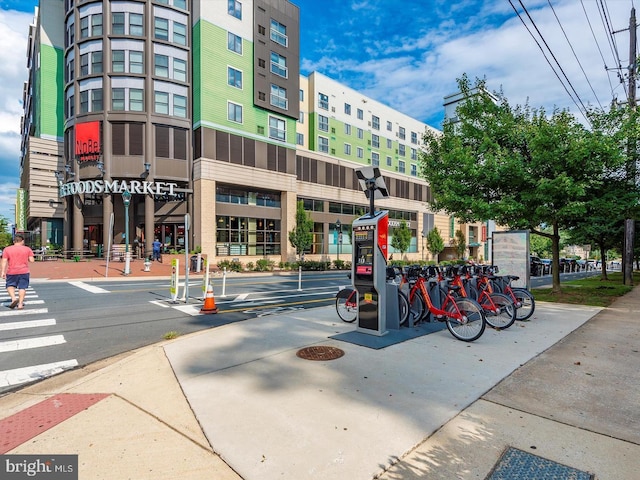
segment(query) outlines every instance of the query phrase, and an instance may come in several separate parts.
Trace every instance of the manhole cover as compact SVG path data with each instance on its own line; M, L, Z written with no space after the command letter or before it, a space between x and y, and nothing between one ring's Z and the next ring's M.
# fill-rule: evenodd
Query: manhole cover
M344 355L344 351L338 348L326 346L313 346L304 348L298 351L296 355L300 358L308 360L321 361L331 360L339 358Z

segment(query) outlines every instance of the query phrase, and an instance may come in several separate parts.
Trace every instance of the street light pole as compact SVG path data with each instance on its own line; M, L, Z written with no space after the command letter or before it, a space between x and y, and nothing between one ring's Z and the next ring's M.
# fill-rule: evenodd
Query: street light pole
M130 275L130 263L129 240L129 209L131 197L131 193L129 191L125 190L122 194L123 201L125 209L125 266L124 275Z

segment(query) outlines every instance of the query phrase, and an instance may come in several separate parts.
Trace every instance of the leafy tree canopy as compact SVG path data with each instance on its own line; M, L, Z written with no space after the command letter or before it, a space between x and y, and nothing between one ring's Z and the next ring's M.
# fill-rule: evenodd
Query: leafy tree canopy
M463 76L458 83L464 99L457 108L457 122L445 122L442 134L427 132L425 136L425 150L421 155L422 173L430 183L434 199L432 209L453 215L467 223L491 219L515 229L526 229L552 239L554 262L554 290L560 290L558 269L559 249L559 230L571 227L585 220L586 206L591 188L602 181L603 172L620 167L623 158L619 146L611 136L598 129L588 130L566 111L554 110L550 116L542 109L532 109L528 105L512 107L502 93L488 94L484 80L477 79L473 87L467 77ZM539 225L551 226L551 233L539 230Z
M437 227L435 227L427 234L426 241L428 250L432 255L436 257L436 261L438 261L438 256L444 249L444 241Z
M289 240L293 247L296 248L296 252L298 255L302 255L304 251L311 247L313 240L313 231L314 223L307 212L304 209L304 205L302 201L298 201L296 211L296 227L289 232Z
M406 221L402 220L400 227L394 229L392 238L391 245L394 249L400 251L402 255L409 249L411 238L411 232L407 225Z

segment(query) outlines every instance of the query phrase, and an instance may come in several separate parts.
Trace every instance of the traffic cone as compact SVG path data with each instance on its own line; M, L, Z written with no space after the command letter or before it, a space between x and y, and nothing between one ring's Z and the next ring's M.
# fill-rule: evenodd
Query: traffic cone
M207 288L204 304L199 313L208 314L214 314L218 312L218 308L216 306L213 292L213 288L210 283Z

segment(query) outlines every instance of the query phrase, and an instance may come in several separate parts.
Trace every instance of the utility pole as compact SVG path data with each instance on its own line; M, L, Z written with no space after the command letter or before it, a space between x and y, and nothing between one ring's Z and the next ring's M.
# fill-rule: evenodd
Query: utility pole
M630 36L629 71L628 99L631 118L635 124L636 91L636 71L637 67L636 48L636 23L635 8L631 8L631 13L629 26ZM630 286L633 285L633 266L634 252L635 220L632 218L626 218L624 231L623 274L623 283ZM627 172L627 181L631 182L635 191L636 185L636 150L637 146L635 138L629 139L628 146Z

